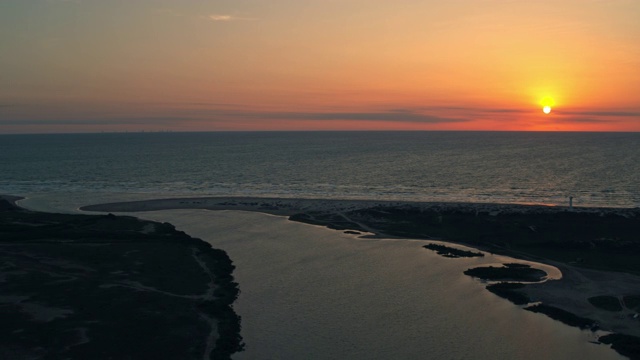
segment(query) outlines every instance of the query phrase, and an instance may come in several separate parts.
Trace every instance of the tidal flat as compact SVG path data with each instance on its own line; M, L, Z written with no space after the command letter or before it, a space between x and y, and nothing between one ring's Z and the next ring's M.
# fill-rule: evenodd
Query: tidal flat
M239 291L232 274L234 267L231 260L224 251L213 248L207 243L176 230L171 224L140 220L131 216L58 214L29 211L16 207L12 202L15 198L0 199L0 358L9 359L90 359L137 358L168 359L227 359L243 347L240 331L240 319L234 311L232 305Z

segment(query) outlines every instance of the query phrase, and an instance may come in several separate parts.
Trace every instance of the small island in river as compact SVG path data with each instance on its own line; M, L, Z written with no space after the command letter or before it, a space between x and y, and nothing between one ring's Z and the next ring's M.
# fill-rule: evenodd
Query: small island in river
M11 197L0 198L0 359L230 359L231 354L243 350L239 318L231 307L240 290L232 275L234 267L226 253L175 229L171 224L140 220L130 216L56 214L24 210L14 205Z
M472 268L463 272L467 275L485 280L496 281L511 281L534 282L538 282L544 279L548 275L543 270L532 268L528 265L522 264L511 263L509 264L505 264L501 267L496 267L492 266Z
M423 246L423 247L434 251L438 254L442 256L450 258L471 257L484 257L484 254L481 252L475 252L463 250L443 245L433 243L428 244Z

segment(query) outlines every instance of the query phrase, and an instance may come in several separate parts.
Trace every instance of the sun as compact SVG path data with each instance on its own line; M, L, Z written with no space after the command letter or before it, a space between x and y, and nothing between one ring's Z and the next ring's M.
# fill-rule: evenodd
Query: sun
M550 114L552 108L555 104L555 103L554 99L550 96L546 96L542 97L539 103L542 107L543 112L546 114Z

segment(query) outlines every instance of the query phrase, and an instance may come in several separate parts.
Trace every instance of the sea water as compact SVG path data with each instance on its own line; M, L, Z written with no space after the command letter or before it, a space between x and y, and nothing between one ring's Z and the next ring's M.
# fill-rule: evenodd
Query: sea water
M217 133L145 133L34 135L0 135L0 193L21 194L45 193L54 191L77 192L170 194L194 196L209 195L270 196L316 198L509 203L568 205L571 196L575 206L640 207L640 133L548 133L514 132L221 132Z

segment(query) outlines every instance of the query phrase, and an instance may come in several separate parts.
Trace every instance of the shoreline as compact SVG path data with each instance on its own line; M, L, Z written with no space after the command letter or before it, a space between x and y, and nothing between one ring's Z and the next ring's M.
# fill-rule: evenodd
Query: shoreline
M640 336L640 320L632 318L640 309L625 308L623 312L613 312L596 308L588 302L588 298L603 295L611 295L621 299L626 295L640 295L640 276L629 273L599 270L555 260L507 246L499 247L492 243L470 242L438 236L425 236L413 237L411 232L403 233L396 227L389 226L381 229L378 225L394 223L393 211L413 211L421 214L431 212L446 214L452 213L471 218L482 215L491 219L503 216L519 216L527 218L553 216L588 217L588 219L612 217L635 220L640 214L639 208L588 208L535 205L472 203L434 203L366 200L301 199L246 197L198 197L194 198L179 198L113 203L84 206L79 209L84 211L129 212L187 209L250 211L289 217L289 220L328 227L337 230L359 234L364 237L372 238L417 239L432 240L461 245L518 259L546 264L558 268L563 278L535 284L528 284L520 291L533 301L542 303L598 322L602 330L634 336ZM374 217L387 216L386 223ZM378 211L374 216L370 215L373 210ZM635 290L638 294L629 294Z

